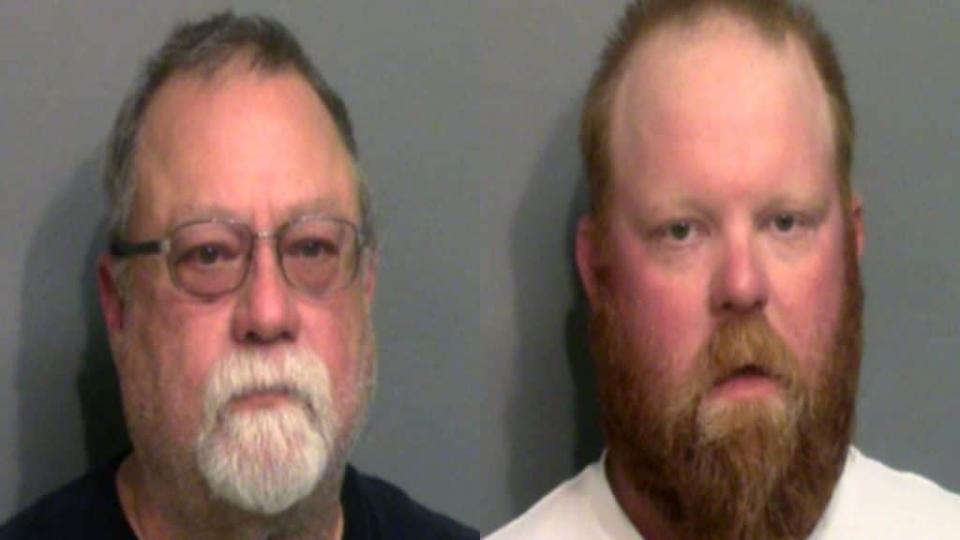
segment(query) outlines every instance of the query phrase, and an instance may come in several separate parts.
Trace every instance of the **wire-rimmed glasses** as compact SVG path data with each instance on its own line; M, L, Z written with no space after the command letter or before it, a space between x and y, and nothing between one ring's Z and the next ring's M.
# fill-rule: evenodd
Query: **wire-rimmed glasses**
M176 226L161 239L136 243L114 240L110 245L111 254L119 258L142 255L164 254L172 281L180 289L198 297L209 299L235 291L242 286L249 272L256 240L274 239L276 256L285 279L293 287L317 298L347 287L355 279L365 244L364 237L351 221L325 216L309 215L293 219L272 232L255 232L246 224L238 221L219 219L190 221Z

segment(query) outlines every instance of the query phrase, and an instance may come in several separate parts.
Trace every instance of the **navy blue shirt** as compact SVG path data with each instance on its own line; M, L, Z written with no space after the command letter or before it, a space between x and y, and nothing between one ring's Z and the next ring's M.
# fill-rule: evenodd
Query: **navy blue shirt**
M135 535L127 522L120 505L114 481L121 458L91 472L56 492L43 498L28 509L0 527L0 540L45 539L102 539L135 540ZM341 492L341 500L345 521L343 540L472 540L481 538L478 533L413 501L406 493L382 480L363 474L348 465Z

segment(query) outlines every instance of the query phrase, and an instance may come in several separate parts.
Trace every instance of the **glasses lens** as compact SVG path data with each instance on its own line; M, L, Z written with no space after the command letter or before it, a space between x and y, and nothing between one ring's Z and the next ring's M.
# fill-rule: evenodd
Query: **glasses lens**
M279 248L282 264L288 280L295 286L315 296L346 286L352 280L356 265L356 231L348 222L323 219L313 219L292 223L279 240Z
M176 231L171 238L169 262L174 278L179 286L187 291L197 295L208 296L224 293L238 286L245 275L246 259L251 240L249 233L242 228L223 223L210 222L186 225Z

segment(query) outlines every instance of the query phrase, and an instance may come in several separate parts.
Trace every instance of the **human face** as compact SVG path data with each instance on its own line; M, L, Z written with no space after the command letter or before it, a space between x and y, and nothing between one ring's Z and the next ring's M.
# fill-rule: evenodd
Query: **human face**
M841 200L833 162L833 139L827 100L806 51L791 36L783 43L770 43L741 21L719 16L690 27L664 26L634 50L612 101L611 154L614 175L602 217L583 219L578 235L577 263L594 312L594 341L611 463L637 490L670 494L658 502L666 515L704 518L693 536L706 537L712 526L753 522L757 528L727 529L733 537L767 537L742 533L770 525L756 517L777 504L776 491L796 480L782 496L805 495L796 523L800 531L815 519L831 489L848 439L859 352L860 295L856 259L862 242L859 203ZM792 467L801 453L811 467Z
M257 242L247 280L238 291L205 301L174 287L162 257L141 257L128 261L128 295L121 300L111 276L101 267L102 297L135 453L162 483L181 476L195 478L195 450L204 422L204 396L217 363L241 355L272 365L285 365L285 358L308 356L323 364L329 383L330 410L321 412L333 426L335 448L344 452L363 414L373 370L373 338L369 326L369 311L374 285L373 259L363 259L357 280L350 287L317 300L287 285L270 242ZM337 134L332 119L309 85L294 72L256 73L238 60L209 77L193 74L176 75L162 86L149 105L138 138L135 159L137 184L128 236L133 241L154 239L187 220L224 218L245 222L255 231L272 231L298 216L317 213L360 223L352 159ZM295 392L276 388L249 392L228 401L228 413L242 415L302 406Z
M599 223L585 219L578 240L578 262L592 304L597 305L603 293L612 301L624 327L660 364L655 367L671 385L679 383L692 368L696 355L720 322L743 314L760 313L798 359L801 376L810 381L829 349L843 298L845 212L860 239L859 210L851 211L841 199L833 166L831 123L826 98L814 68L804 48L791 37L780 47L765 43L742 23L727 20L697 31L668 27L653 34L634 54L612 104L611 154L615 172L602 227L604 246L597 240ZM707 400L719 403L781 396L776 382L762 377L737 377L713 388Z

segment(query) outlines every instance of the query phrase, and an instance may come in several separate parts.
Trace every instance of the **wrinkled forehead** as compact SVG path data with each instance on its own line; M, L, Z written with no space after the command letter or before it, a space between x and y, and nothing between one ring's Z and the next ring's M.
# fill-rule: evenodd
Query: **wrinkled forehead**
M332 207L341 217L358 220L359 214L355 164L339 134L329 112L308 82L295 71L261 72L235 62L214 73L190 72L174 75L156 92L147 109L137 141L134 159L137 183L132 224L160 222L164 226L187 207L194 210L208 207L237 214L235 218L251 220L262 218L243 214L266 206L271 222L302 206Z

